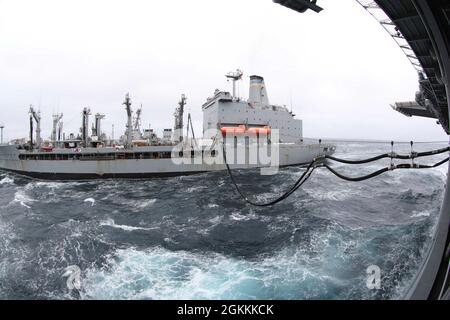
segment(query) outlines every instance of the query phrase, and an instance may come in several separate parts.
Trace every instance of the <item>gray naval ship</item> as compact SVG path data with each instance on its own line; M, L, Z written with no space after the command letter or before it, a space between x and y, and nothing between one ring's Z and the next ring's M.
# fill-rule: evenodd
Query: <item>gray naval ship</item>
M128 94L123 104L127 113L126 132L118 141L106 137L100 124L106 115L97 114L89 131L91 110L86 107L82 113L82 126L78 135L63 133L62 114L53 115L53 128L51 136L47 141L41 138L41 114L30 106L30 130L28 139L17 140L0 146L0 168L34 178L53 180L71 180L117 178L144 178L183 175L226 169L223 152L227 153L229 167L242 169L249 168L276 167L307 164L317 157L332 154L335 150L335 146L322 143L307 143L303 141L301 120L295 119L295 115L284 106L270 105L264 80L261 76L250 76L249 100L244 100L236 96L236 82L242 79L243 73L238 70L225 75L233 84L233 93L217 90L203 105L203 139L195 139L190 114L185 127L183 120L186 98L183 94L174 115L175 121L174 129L165 129L162 137L158 137L152 129L141 130L141 121L142 107L133 112L130 98ZM269 149L270 158L277 160L263 162L258 156L256 161L252 161L249 150L263 148ZM238 149L243 149L247 154L239 161Z

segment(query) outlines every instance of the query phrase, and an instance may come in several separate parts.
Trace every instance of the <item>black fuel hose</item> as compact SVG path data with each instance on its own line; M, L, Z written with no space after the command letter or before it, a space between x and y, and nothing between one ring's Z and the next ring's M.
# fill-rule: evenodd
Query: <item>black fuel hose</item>
M329 166L325 164L323 166L336 176L341 179L348 181L356 182L363 181L373 178L382 174L390 170L391 169L387 167L367 175L358 177L350 177L339 173Z
M326 168L332 173L341 179L348 181L357 182L364 181L373 178L382 174L386 172L391 171L398 169L426 169L435 168L449 161L450 158L447 158L433 165L411 164L399 164L392 167L386 167L367 175L358 177L350 177L339 173L332 168L326 164L322 166Z
M362 160L349 160L341 159L330 156L325 156L319 157L310 162L308 166L301 176L289 190L279 197L267 203L257 203L249 199L243 192L238 185L234 177L231 169L227 161L225 146L223 143L223 156L227 171L234 186L239 195L248 203L254 206L261 207L267 207L272 206L286 199L300 188L311 176L314 170L318 167L325 167L332 173L339 178L347 181L356 182L364 181L378 176L386 172L398 169L425 169L436 168L449 161L449 157L433 165L413 164L415 163L392 165L366 175L357 177L352 177L341 174L325 163L318 166L316 165L324 159L328 159L349 164L362 164L379 160L384 158L399 159L411 159L439 154L450 151L450 147L440 149L426 152L416 153L413 152L409 155L399 155L392 153L381 154L381 155L371 158Z
M331 156L325 156L325 158L331 160L347 164L363 164L372 162L385 158L389 158L389 154L384 154L371 158L359 160L349 160L338 158Z
M363 164L372 162L377 161L384 158L399 159L405 160L407 159L411 159L429 156L445 153L450 151L450 147L424 152L415 153L413 152L408 155L403 155L392 153L385 153L371 158L359 160L351 160L343 159L331 156L325 156L325 158L330 160L347 164Z
M234 176L226 158L226 152L224 144L223 146L223 155L225 164L229 175L233 185L240 196L248 203L254 206L261 207L267 207L272 206L286 199L297 190L308 180L315 168L314 165L317 161L315 159L311 162L301 176L296 182L289 190L279 197L267 203L257 203L249 199L242 191L235 180Z

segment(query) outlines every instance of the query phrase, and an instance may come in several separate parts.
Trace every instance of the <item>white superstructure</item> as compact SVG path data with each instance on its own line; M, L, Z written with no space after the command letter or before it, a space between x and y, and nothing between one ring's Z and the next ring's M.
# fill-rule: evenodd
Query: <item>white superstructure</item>
M246 101L237 97L233 97L230 93L216 90L213 97L209 98L203 106L203 129L204 133L211 129L219 129L222 127L244 125L248 127L263 127L267 126L274 129L278 129L280 134L280 142L285 143L301 143L303 139L302 126L302 121L294 118L294 116L286 107L282 106L270 105L265 84L263 78L259 76L250 76L250 82L249 99ZM208 139L213 137L204 137Z

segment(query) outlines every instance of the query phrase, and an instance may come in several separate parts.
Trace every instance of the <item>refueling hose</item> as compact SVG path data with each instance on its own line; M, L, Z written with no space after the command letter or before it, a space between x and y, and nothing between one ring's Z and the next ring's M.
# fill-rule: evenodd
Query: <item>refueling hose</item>
M450 147L425 152L417 153L411 150L411 154L407 155L398 155L393 152L384 154L371 158L360 160L350 160L342 159L330 156L322 156L314 159L309 164L301 176L289 190L279 197L267 203L258 203L251 200L244 194L236 182L231 169L227 161L226 155L225 144L222 144L224 161L229 175L233 185L240 196L248 203L254 206L261 207L265 207L272 206L286 199L296 191L308 180L315 169L322 167L326 168L337 177L343 180L354 182L364 181L378 176L386 172L401 169L426 169L435 168L449 161L449 157L433 165L415 164L413 160L416 158L440 154L450 151ZM323 160L328 159L348 164L363 164L379 160L385 158L391 158L391 165L374 172L367 175L356 177L350 177L339 173L327 164L321 164ZM404 163L395 165L392 163L392 159L413 159L411 164ZM411 141L411 148L413 144Z
M257 203L249 199L241 190L237 184L234 178L233 174L229 165L227 161L226 154L225 146L223 143L223 155L225 164L229 175L233 185L234 185L236 190L243 199L248 203L254 206L261 207L266 207L274 205L286 199L299 188L308 180L315 168L314 165L316 162L316 158L310 163L305 171L292 187L282 195L276 199L271 201L267 203Z
M413 152L408 155L401 155L394 153L385 153L375 157L366 159L358 160L350 160L338 158L331 156L325 156L326 159L329 159L334 161L343 163L348 164L363 164L372 162L377 161L384 158L398 159L402 159L404 160L408 159L412 159L429 156L445 153L450 151L450 147L440 149L426 152L417 153Z
M364 181L373 178L382 174L386 172L391 171L398 169L428 169L437 167L449 161L449 158L447 158L433 165L411 164L400 164L389 167L386 167L367 175L358 177L350 177L339 173L332 168L326 164L322 166L326 168L333 174L341 179L348 181L357 182Z

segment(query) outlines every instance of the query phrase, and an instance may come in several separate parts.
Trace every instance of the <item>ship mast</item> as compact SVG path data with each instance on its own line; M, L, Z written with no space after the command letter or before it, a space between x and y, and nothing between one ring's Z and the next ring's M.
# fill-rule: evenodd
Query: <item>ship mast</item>
M102 114L98 113L95 116L95 123L93 133L93 135L97 136L97 137L99 141L102 134L101 129L101 120L103 120L106 116Z
M63 116L62 112L61 114L58 113L53 115L53 123L52 134L51 139L53 143L56 143L60 138L60 130L58 136L57 135L57 130L58 124L60 129L61 129L61 125L59 125Z
M127 138L126 145L127 148L131 146L132 144L132 119L131 100L129 94L130 93L127 93L123 105L125 105L127 113L127 123L126 127L127 131L126 134Z
M229 73L225 75L228 79L229 80L231 79L233 83L233 91L232 96L233 98L237 98L236 95L236 82L242 79L243 73L240 69L237 69L236 72L229 72Z
M140 107L141 108L138 108L136 112L136 116L134 122L134 130L140 132L141 128L141 121L142 107L142 103Z
M33 140L33 117L31 113L29 115L29 120L30 130L29 135L30 133L30 150L34 149L33 148L33 143L34 145Z
M30 111L31 128L32 126L33 117L36 122L36 144L38 148L41 146L41 116L39 110L37 113L34 109L32 105L30 105ZM31 135L31 144L33 141L32 136L32 132Z
M183 95L182 93L181 99L178 104L180 105L175 109L174 117L175 123L174 128L173 143L178 143L183 141L183 129L184 125L183 120L184 112L184 108L186 104L187 98L184 93Z
M83 114L82 131L82 139L84 147L87 147L88 145L88 139L89 121L89 115L91 115L91 112L89 108L84 108L83 111L82 116Z
M2 124L0 124L1 135L1 139L0 142L1 140L0 144L3 144L3 131L5 126Z
M63 135L63 123L61 120L58 125L57 136L57 140L59 141L64 140Z

